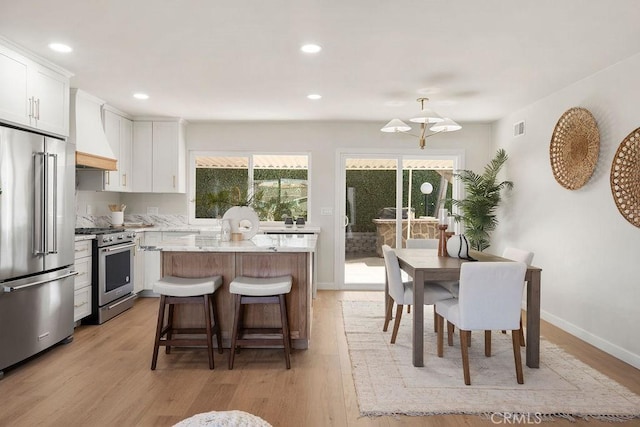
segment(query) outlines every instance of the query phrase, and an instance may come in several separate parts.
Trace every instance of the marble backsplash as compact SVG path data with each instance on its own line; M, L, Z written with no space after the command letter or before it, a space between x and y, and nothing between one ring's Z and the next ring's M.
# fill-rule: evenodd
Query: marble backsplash
M131 214L124 214L124 223L151 225L161 227L185 227L189 225L188 220L186 215L153 215ZM76 228L93 227L108 227L112 225L110 215L97 216L91 215L76 215Z

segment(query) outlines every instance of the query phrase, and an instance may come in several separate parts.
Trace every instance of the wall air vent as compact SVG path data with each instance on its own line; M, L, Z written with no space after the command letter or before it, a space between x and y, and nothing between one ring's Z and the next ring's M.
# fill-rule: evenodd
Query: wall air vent
M514 132L513 131L514 137L516 137L521 136L525 134L525 122L524 120L514 124L513 128Z

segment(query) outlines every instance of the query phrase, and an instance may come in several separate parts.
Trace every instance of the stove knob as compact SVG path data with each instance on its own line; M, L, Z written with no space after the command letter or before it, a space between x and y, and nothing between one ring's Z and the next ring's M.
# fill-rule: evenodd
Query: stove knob
M132 238L134 238L136 236L136 232L134 231L127 235L127 237Z
M122 235L118 235L117 238L117 240L123 240L124 236Z
M108 238L106 236L104 237L103 237L102 241L103 243L107 243L108 242Z

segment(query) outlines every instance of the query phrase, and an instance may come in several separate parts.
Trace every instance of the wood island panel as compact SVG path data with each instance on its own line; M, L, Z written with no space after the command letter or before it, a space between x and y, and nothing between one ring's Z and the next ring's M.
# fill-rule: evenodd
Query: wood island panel
M229 348L230 338L235 310L229 288L230 283L236 276L271 277L286 275L292 275L292 290L286 297L292 345L295 348L308 348L311 328L311 265L312 253L301 252L289 253L282 252L276 253L197 252L174 252L162 251L162 274L193 278L219 275L223 275L223 286L217 291L216 304L222 332L223 346ZM245 326L274 327L280 324L278 306L269 304L245 306ZM204 319L201 307L189 305L180 305L175 307L175 320L181 327L202 327Z
M235 253L183 252L162 252L162 276L169 275L190 278L199 278L219 275L223 276L223 285L216 293L216 303L223 339L229 339L232 326L232 317L228 317L228 313L233 312L233 304L228 285L235 276ZM176 306L174 311L176 326L189 328L204 327L204 314L201 306L186 304Z

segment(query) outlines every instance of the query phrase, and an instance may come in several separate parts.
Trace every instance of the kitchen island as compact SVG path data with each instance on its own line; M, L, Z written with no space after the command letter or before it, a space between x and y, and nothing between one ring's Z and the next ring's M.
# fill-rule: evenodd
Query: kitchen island
M213 234L205 234L201 233L159 242L155 247L162 252L162 275L194 278L221 275L223 279L223 286L216 292L216 307L218 311L224 347L229 347L234 311L233 298L229 291L230 282L237 276L268 277L291 275L293 279L292 288L286 299L292 343L293 348L301 349L308 348L310 339L312 306L313 256L316 248L317 238L316 234L295 234L257 235L249 240L222 242ZM277 327L280 323L279 311L276 305L258 305L245 307L245 322L246 326L267 327ZM175 308L174 322L183 327L203 327L204 317L200 307L188 305L180 305Z

